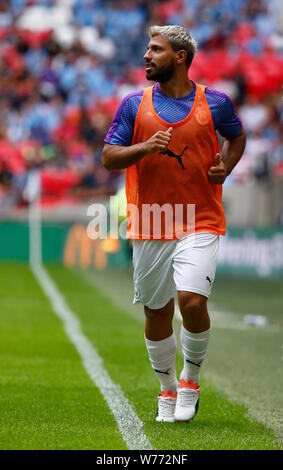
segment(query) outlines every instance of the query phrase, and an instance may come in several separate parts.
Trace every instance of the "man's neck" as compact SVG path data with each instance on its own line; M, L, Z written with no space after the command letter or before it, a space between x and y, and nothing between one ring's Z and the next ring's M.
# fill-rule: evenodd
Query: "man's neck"
M187 95L192 92L194 88L193 84L189 79L187 76L183 81L179 80L176 80L176 77L173 77L172 79L167 82L163 83L159 83L159 88L162 93L173 98L181 98Z

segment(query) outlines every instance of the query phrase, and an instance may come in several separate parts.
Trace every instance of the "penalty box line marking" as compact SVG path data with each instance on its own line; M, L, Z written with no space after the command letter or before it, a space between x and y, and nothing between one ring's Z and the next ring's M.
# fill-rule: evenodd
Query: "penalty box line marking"
M82 360L83 365L93 382L101 392L113 414L123 438L130 450L153 450L153 447L143 431L143 424L136 414L132 406L127 399L120 388L112 381L108 373L105 369L101 358L95 349L92 344L82 332L80 322L76 315L72 312L56 285L50 277L41 263L31 263L31 269L34 275L46 296L49 300L54 311L63 323L65 331L70 341L76 348Z

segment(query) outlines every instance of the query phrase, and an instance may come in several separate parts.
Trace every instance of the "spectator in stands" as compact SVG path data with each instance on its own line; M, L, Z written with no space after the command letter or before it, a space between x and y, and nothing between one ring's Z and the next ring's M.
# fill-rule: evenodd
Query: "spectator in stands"
M136 0L123 0L119 2L104 0L2 0L0 7L0 96L2 127L0 139L0 166L2 173L0 180L0 201L13 185L17 186L34 158L38 158L42 167L77 172L80 186L97 191L99 184L105 193L116 193L117 175L113 174L107 181L99 160L100 148L119 101L123 95L144 85L145 75L142 57L148 41L146 34L147 24L184 24L199 42L199 54L191 69L192 78L212 87L220 88L232 98L248 132L247 150L230 183L254 177L254 158L264 151L270 176L282 172L282 128L283 116L280 92L282 81L283 23L282 9L279 0ZM72 149L88 149L79 153L75 164ZM19 193L16 189L14 202L20 201Z

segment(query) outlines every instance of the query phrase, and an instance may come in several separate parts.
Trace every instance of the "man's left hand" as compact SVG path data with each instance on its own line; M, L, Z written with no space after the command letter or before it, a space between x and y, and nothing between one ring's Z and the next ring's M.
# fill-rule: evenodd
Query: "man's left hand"
M223 184L225 180L227 175L226 173L226 169L224 163L221 158L220 153L216 154L215 160L213 166L211 166L207 174L208 174L209 181L214 184Z

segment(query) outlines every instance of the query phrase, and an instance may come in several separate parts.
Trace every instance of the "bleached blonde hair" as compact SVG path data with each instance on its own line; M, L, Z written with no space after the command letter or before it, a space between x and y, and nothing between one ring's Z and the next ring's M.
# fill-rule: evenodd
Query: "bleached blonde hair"
M197 49L197 43L188 30L181 26L177 25L170 25L162 26L154 25L149 28L148 32L150 38L160 35L166 36L171 46L174 51L185 50L187 53L186 64L189 69L195 53Z

